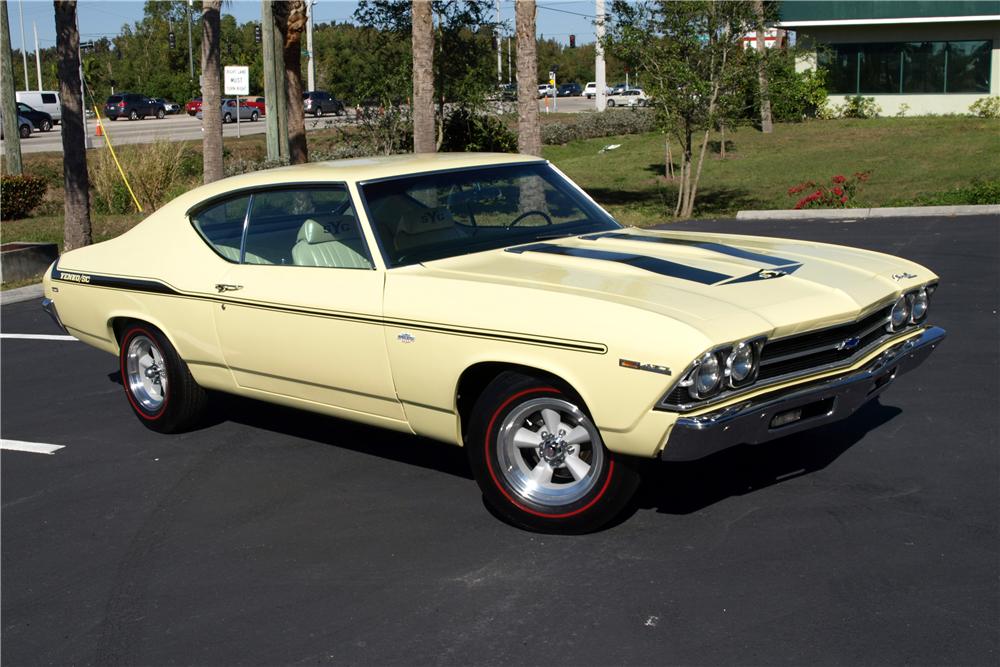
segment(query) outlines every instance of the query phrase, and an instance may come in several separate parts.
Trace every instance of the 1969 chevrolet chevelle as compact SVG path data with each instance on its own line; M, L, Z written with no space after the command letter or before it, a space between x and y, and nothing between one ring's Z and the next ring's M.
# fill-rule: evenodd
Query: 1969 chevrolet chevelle
M222 180L181 195L119 238L64 254L46 275L44 306L71 335L118 357L126 397L138 418L152 430L171 433L195 426L206 407L206 390L229 392L463 445L485 498L506 520L529 529L574 532L596 529L614 517L636 490L638 458L694 459L739 443L755 444L846 417L926 358L946 333L925 323L938 278L926 268L896 257L838 246L770 238L624 228L552 165L537 158L513 155L443 154L350 160L276 169Z

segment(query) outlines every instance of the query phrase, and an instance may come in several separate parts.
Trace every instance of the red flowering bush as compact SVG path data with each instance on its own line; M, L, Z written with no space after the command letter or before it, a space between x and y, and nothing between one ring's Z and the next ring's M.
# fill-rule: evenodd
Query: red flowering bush
M870 177L870 171L855 172L851 178L840 175L834 175L831 179L831 186L821 185L813 181L807 181L794 186L788 189L788 195L800 197L794 207L795 209L816 208L849 208L854 201L860 187Z

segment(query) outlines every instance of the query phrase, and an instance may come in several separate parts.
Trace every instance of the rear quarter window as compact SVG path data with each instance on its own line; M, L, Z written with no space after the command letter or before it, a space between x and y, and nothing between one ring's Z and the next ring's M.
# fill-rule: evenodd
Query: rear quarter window
M42 103L47 104L53 104L57 103L57 96L53 93L43 93L41 96Z
M245 195L209 205L191 214L191 222L201 237L215 252L231 262L238 263L240 259L243 232L250 196Z

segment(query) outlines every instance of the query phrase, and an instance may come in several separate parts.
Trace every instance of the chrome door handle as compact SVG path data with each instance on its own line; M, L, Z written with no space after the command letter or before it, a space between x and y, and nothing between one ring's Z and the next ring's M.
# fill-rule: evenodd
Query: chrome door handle
M229 291L234 291L242 289L243 287L242 285L226 284L216 284L215 287L218 292L221 293Z

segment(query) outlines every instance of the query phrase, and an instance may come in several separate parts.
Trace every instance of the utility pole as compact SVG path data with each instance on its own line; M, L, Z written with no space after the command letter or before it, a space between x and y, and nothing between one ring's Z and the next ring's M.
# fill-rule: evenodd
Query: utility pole
M501 17L501 4L500 0L496 0L496 26L494 31L496 36L497 54L497 77L498 85L502 84L502 62L503 40L500 33Z
M308 55L307 78L308 90L312 91L316 89L315 82L315 62L313 50L313 31L314 23L313 18L315 2L317 1L313 0L308 3L307 9L308 13L307 20L307 49Z
M86 111L86 86L84 76L83 67L82 48L78 39L78 52L79 66L80 86L81 102L82 124L84 135L84 151L93 148L93 141L89 133ZM79 36L79 13L75 11L75 16L77 33Z
M265 116L267 156L268 160L276 161L289 155L288 140L283 45L280 31L275 30L275 25L271 0L262 0L262 44L263 48L266 112Z
M38 90L42 91L42 77L40 56L40 52L38 42L37 23L33 21L33 26L35 50L36 70Z
M23 0L19 0L19 16L21 40L21 45L24 73L24 83L25 91L30 90L28 74L27 58L26 53L26 43L24 34L23 11Z
M509 35L507 38L507 78L508 86L512 81L511 53L511 39Z
M194 78L193 46L192 29L192 6L193 0L188 0L187 16L188 30L189 54L189 78L192 82Z
M602 42L605 35L605 22L604 0L595 0L596 4L595 8L596 28L595 60L596 86L597 88L595 98L597 111L602 112L606 109L606 77L604 51Z
M20 175L23 171L22 157L15 97L14 75L8 16L8 5L7 0L0 0L0 106L3 112L3 123L4 147L6 173L10 175Z

